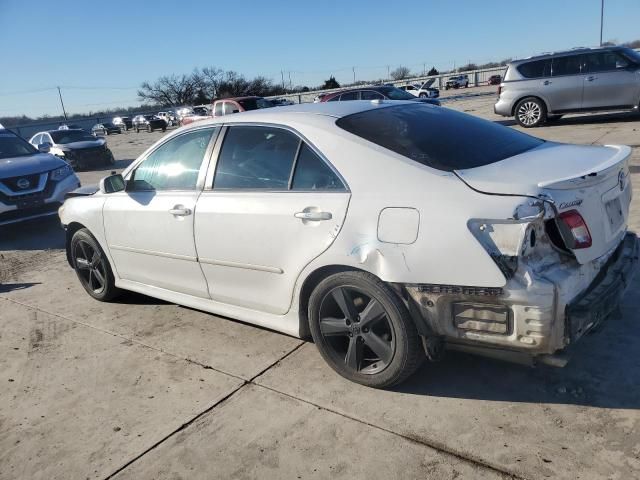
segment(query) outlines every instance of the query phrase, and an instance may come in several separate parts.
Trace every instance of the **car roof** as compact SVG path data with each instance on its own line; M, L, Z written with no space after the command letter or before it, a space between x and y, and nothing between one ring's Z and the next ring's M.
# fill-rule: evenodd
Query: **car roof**
M533 60L537 60L551 58L558 56L565 56L586 53L591 53L601 51L616 50L624 47L618 46L599 46L597 47L579 47L567 50L563 50L554 52L547 52L537 55L535 55L520 59L514 60L509 64L518 64L522 62L527 62Z

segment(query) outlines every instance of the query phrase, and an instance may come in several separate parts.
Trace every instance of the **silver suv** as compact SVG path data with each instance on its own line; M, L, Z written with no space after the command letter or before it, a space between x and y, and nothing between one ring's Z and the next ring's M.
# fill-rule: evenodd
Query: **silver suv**
M511 62L498 91L499 97L494 107L495 113L507 117L513 116L522 127L535 127L560 118L564 113L589 112L601 110L638 110L640 102L640 53L629 48L619 47L580 49L543 55Z

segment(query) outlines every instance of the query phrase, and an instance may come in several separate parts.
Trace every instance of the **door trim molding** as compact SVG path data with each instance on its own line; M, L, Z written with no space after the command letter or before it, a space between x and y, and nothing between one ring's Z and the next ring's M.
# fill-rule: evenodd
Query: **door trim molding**
M283 274L284 272L281 268L269 266L258 265L236 262L225 261L205 258L200 258L199 261L200 263L205 264L235 268L254 270L277 274Z
M110 245L109 248L115 250L117 250L146 255L157 256L187 261L196 262L198 261L197 257L184 255L175 254L164 252L155 251L135 248L117 245Z

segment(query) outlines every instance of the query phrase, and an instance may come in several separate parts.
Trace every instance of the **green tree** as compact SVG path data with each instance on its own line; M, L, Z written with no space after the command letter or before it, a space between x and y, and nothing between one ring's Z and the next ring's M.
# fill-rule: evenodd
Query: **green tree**
M340 88L340 84L337 81L333 75L331 75L324 83L321 87L321 89L331 89Z
M427 74L428 76L439 75L439 72L433 65L430 70L429 70Z

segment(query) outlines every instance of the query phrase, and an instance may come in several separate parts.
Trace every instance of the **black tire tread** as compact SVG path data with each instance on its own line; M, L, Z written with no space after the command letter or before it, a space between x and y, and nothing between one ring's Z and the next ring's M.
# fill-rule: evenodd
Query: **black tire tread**
M82 239L92 244L101 254L104 257L108 284L103 294L97 295L93 292L87 289L81 281L81 284L90 296L99 301L108 302L114 299L122 293L122 290L115 286L115 279L108 259L101 247L99 243L87 228L81 228L75 232L71 240L71 250L73 253L74 245L77 239ZM75 259L73 259L74 267L75 270Z

